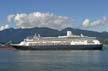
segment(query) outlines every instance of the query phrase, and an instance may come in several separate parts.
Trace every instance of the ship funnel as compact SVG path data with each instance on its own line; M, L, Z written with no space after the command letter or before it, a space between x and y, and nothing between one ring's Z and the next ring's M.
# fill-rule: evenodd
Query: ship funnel
M67 31L67 36L69 36L67 37L72 36L72 32L71 31Z
M83 33L82 35L81 33L81 37L84 37Z

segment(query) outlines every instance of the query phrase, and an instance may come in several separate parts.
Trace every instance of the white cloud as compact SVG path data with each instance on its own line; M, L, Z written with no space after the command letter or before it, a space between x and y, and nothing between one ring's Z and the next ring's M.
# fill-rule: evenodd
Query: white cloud
M85 19L82 24L85 28L86 27L92 26L90 27L94 26L103 25L108 25L108 19L105 17L103 17L94 21L90 22L90 19Z
M7 24L3 26L0 26L0 31L5 30L3 29L8 29L9 27L9 25Z
M105 17L100 18L102 19L98 19L92 22L91 25L91 26L95 26L103 24L104 26L104 24L108 24L108 19Z
M7 21L10 22L11 22L15 15L8 15L7 17Z
M88 27L90 24L90 20L89 19L85 19L82 24L84 27Z
M40 27L47 27L55 29L62 29L68 27L72 27L71 21L72 23L72 18L67 17L63 16L57 16L52 13L46 13L36 12L32 12L34 13L30 13L28 14L24 13L13 15L8 16L8 20L10 23L10 20L15 22L17 28L25 28Z

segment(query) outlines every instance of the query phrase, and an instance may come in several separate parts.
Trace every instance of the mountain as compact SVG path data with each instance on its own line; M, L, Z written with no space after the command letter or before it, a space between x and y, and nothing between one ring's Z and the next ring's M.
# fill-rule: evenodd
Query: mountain
M61 31L64 32L65 32L69 30L70 31L72 31L72 33L78 35L82 34L86 36L92 37L96 37L100 39L104 39L108 38L108 32L101 32L91 31L78 29L72 28L66 28Z
M35 34L36 32L36 34L40 34L40 35L45 37L48 36L56 36L60 35L60 32L57 30L52 29L44 27L40 28L36 27L35 28L31 28L23 29L19 28L21 29L15 29L11 28L1 31L0 32L0 42L6 42L10 41L17 42L22 40L28 36L31 36Z
M36 32L36 34L40 34L40 36L45 36L43 37L49 36L53 36L51 37L61 35L66 35L66 31L72 31L73 34L78 35L82 34L86 36L95 37L96 37L101 40L104 39L108 39L108 32L99 32L84 30L72 28L68 28L70 27L64 29L60 31L58 30L45 27L42 27L38 28L40 27L36 27L34 28L28 28L24 29L18 28L20 29L14 29L12 28L6 29L2 31L0 31L0 42L9 42L7 41L17 42L21 41L28 36L31 36L35 34Z

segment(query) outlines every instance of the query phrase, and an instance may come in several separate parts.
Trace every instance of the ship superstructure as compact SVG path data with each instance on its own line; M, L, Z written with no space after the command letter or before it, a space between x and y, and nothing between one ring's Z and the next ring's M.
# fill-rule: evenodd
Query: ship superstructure
M89 48L90 49L94 48L99 49L97 48L101 49L102 48L102 44L95 38L97 37L92 37L84 36L82 33L80 36L76 35L73 35L71 31L67 31L67 35L65 36L51 37L41 37L39 34L37 37L36 33L34 36L30 37L28 37L18 44L13 44L11 45L18 48L22 48L20 47L28 49L26 48L27 46L30 50L30 48L33 49L31 48L36 49L60 49L58 48L63 49L61 48L66 49L74 49L72 48L77 49L75 48L79 49L77 48L81 49L81 48L84 49L85 47L85 49ZM80 48L79 47L80 45Z

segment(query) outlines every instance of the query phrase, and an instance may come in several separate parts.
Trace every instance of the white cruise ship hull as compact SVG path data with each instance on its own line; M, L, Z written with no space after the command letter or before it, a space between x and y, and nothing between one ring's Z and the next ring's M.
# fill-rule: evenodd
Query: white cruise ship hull
M102 50L103 45L101 44L91 44L89 45L48 45L44 46L46 45L42 46L26 46L16 45L12 45L14 48L22 50Z

